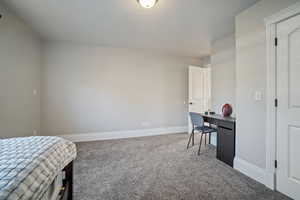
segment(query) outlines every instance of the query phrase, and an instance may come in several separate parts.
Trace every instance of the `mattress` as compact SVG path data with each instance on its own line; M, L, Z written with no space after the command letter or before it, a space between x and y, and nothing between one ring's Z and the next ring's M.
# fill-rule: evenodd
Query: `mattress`
M20 138L4 139L0 140L0 200L28 200L30 199L39 200L44 198L46 193L50 186L63 168L76 158L76 148L75 144L71 142L58 137L26 137L24 138Z

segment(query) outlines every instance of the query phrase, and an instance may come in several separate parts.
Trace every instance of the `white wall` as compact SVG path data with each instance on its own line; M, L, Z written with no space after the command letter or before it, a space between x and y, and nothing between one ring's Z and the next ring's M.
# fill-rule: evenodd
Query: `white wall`
M236 111L237 122L236 145L236 157L264 169L266 165L266 148L265 144L266 130L266 104L265 100L266 84L266 36L265 31L264 18L273 14L285 8L294 3L298 2L300 0L262 0L236 17L236 100ZM263 95L263 101L255 101L253 96L256 90L262 91Z
M212 110L220 114L222 113L222 106L226 103L232 104L233 109L233 116L235 113L235 102L236 98L235 89L236 82L235 67L235 38L233 34L222 39L215 41L212 45L211 65L212 71Z
M182 103L187 100L187 82L189 64L197 64L197 60L157 54L145 51L113 48L105 48L97 46L77 44L65 42L48 42L45 46L45 65L43 70L42 99L42 131L44 135L76 134L81 133L127 130L182 126L187 126L187 106Z
M210 55L208 56L201 57L201 65L202 67L206 67L210 65L211 63L211 56Z
M4 7L0 6L0 13L4 16L0 20L0 92L0 138L23 136L33 135L33 130L39 131L40 127L40 98L39 94L35 95L33 93L34 89L39 92L40 81L41 49L40 40L30 28L12 14L7 11Z

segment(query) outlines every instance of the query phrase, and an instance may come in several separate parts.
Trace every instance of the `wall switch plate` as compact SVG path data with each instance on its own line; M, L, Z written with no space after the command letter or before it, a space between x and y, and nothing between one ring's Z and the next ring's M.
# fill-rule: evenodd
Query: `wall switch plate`
M256 91L255 92L254 99L257 101L261 101L263 98L262 91L258 90Z
M37 90L35 88L33 91L33 95L37 95Z
M33 135L36 136L37 136L37 131L35 130L33 130Z

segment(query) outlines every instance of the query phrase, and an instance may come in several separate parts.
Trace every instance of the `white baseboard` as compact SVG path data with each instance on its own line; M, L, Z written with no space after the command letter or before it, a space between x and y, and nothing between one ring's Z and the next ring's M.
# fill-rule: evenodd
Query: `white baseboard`
M275 176L275 172L272 172L266 171L265 176L265 187L266 185L269 189L273 190L277 189L275 187L275 180L276 180Z
M234 162L234 169L238 170L239 171L249 177L269 187L267 184L269 182L265 180L267 180L266 173L265 169L259 168L259 167L248 162L242 159L235 157Z
M144 129L136 130L118 131L106 132L92 133L88 133L64 135L59 135L59 137L62 137L69 140L73 142L78 142L95 141L104 140L119 139L126 138L143 137L148 136L161 135L177 133L183 133L188 131L188 127L167 127L165 128Z

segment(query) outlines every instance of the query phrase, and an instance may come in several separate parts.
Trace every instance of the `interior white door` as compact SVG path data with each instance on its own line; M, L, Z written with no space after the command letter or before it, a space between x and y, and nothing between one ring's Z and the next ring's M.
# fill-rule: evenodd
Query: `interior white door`
M204 68L192 66L190 66L189 69L189 112L195 112L202 113L206 111L211 108L211 69L209 68ZM189 133L191 132L192 128L189 118Z
M278 46L277 51L277 88L278 102L277 125L277 157L278 161L277 178L277 190L295 199L300 200L300 54L300 15L294 17L282 22L277 25Z

